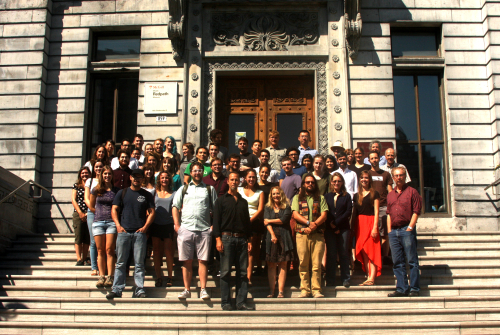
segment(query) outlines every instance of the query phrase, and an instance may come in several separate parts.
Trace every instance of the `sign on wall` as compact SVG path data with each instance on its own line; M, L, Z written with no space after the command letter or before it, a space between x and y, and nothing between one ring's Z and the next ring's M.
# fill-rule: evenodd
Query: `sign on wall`
M178 86L177 82L146 82L144 85L144 114L177 114L178 90Z

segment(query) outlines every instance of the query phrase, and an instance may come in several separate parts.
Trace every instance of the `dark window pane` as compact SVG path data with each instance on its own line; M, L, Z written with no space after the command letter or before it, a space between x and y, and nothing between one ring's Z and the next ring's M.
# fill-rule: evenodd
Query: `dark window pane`
M428 33L393 33L391 37L392 43L392 53L393 57L412 56L437 56L437 51L436 36L432 31Z
M444 185L445 167L443 158L444 156L443 145L423 145L422 149L424 188L424 198L425 212L447 212L445 204L446 203Z
M281 148L298 147L298 135L303 128L302 114L277 114L277 130L280 134L280 138L279 145Z
M91 146L93 148L109 139L111 139L113 135L113 117L114 95L116 80L114 79L95 79L95 90L93 102L93 114Z
M396 126L396 139L401 140L418 140L417 133L416 111L414 81L413 76L394 76L394 94Z
M418 76L418 89L419 101L420 123L421 130L420 134L422 140L442 140L442 126L439 87L439 81L437 76Z
M125 36L121 37L117 36L118 37L98 37L97 44L96 59L94 60L99 61L115 59L138 59L140 52L140 37L130 36Z
M138 78L122 78L117 80L118 93L117 110L117 128L116 139L119 143L123 138L127 138L133 141L133 137L136 133L137 129L137 119L138 97Z
M239 153L239 150L237 146L236 137L240 135L244 135L248 139L249 143L249 151L255 136L255 114L230 114L229 119L228 148L229 154L235 153ZM238 133L245 133L243 134L236 134Z
M418 145L414 144L401 143L397 143L396 147L397 149L397 157L396 159L398 163L405 165L409 174L411 181L409 185L415 188L421 195L420 188L419 161L418 152Z

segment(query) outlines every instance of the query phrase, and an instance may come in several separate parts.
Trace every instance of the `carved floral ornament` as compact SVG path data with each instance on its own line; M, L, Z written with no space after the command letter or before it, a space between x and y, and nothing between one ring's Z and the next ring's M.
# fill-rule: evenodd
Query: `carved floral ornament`
M187 21L186 10L187 4L187 0L168 0L169 8L169 12L168 35L172 44L173 56L174 60L181 60L183 55L185 44L186 29L186 25L185 20Z
M345 0L345 27L346 45L348 50L349 56L353 59L357 58L362 30L362 23L360 11L360 0Z
M287 51L289 46L315 44L319 39L318 16L317 12L268 13L257 13L247 12L245 13L217 13L213 14L211 28L212 36L215 44L222 46L239 46L244 45L243 51Z

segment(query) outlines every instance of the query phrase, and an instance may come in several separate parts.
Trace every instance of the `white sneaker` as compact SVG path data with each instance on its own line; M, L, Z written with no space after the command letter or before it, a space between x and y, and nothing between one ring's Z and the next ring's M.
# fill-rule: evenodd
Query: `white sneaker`
M207 293L206 289L201 289L200 295L201 299L205 300L210 299L210 295Z
M185 289L178 295L179 300L180 299L184 299L192 297L191 296L191 294L189 290Z

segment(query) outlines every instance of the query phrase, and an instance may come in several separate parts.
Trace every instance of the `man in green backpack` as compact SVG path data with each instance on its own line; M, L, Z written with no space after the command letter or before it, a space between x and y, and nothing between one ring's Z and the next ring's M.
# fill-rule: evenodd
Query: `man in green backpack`
M192 162L190 172L191 180L188 184L184 186L181 192L176 192L173 202L173 206L172 211L174 223L174 228L178 235L177 241L178 247L179 261L183 261L183 277L185 289L179 294L178 298L183 299L190 298L191 294L192 264L195 251L199 262L199 273L201 288L200 297L205 300L211 298L206 289L206 283L208 278L207 263L209 257L211 244L212 224L211 214L213 210L214 203L217 198L216 190L212 187L202 182L204 167L202 163L198 162Z

